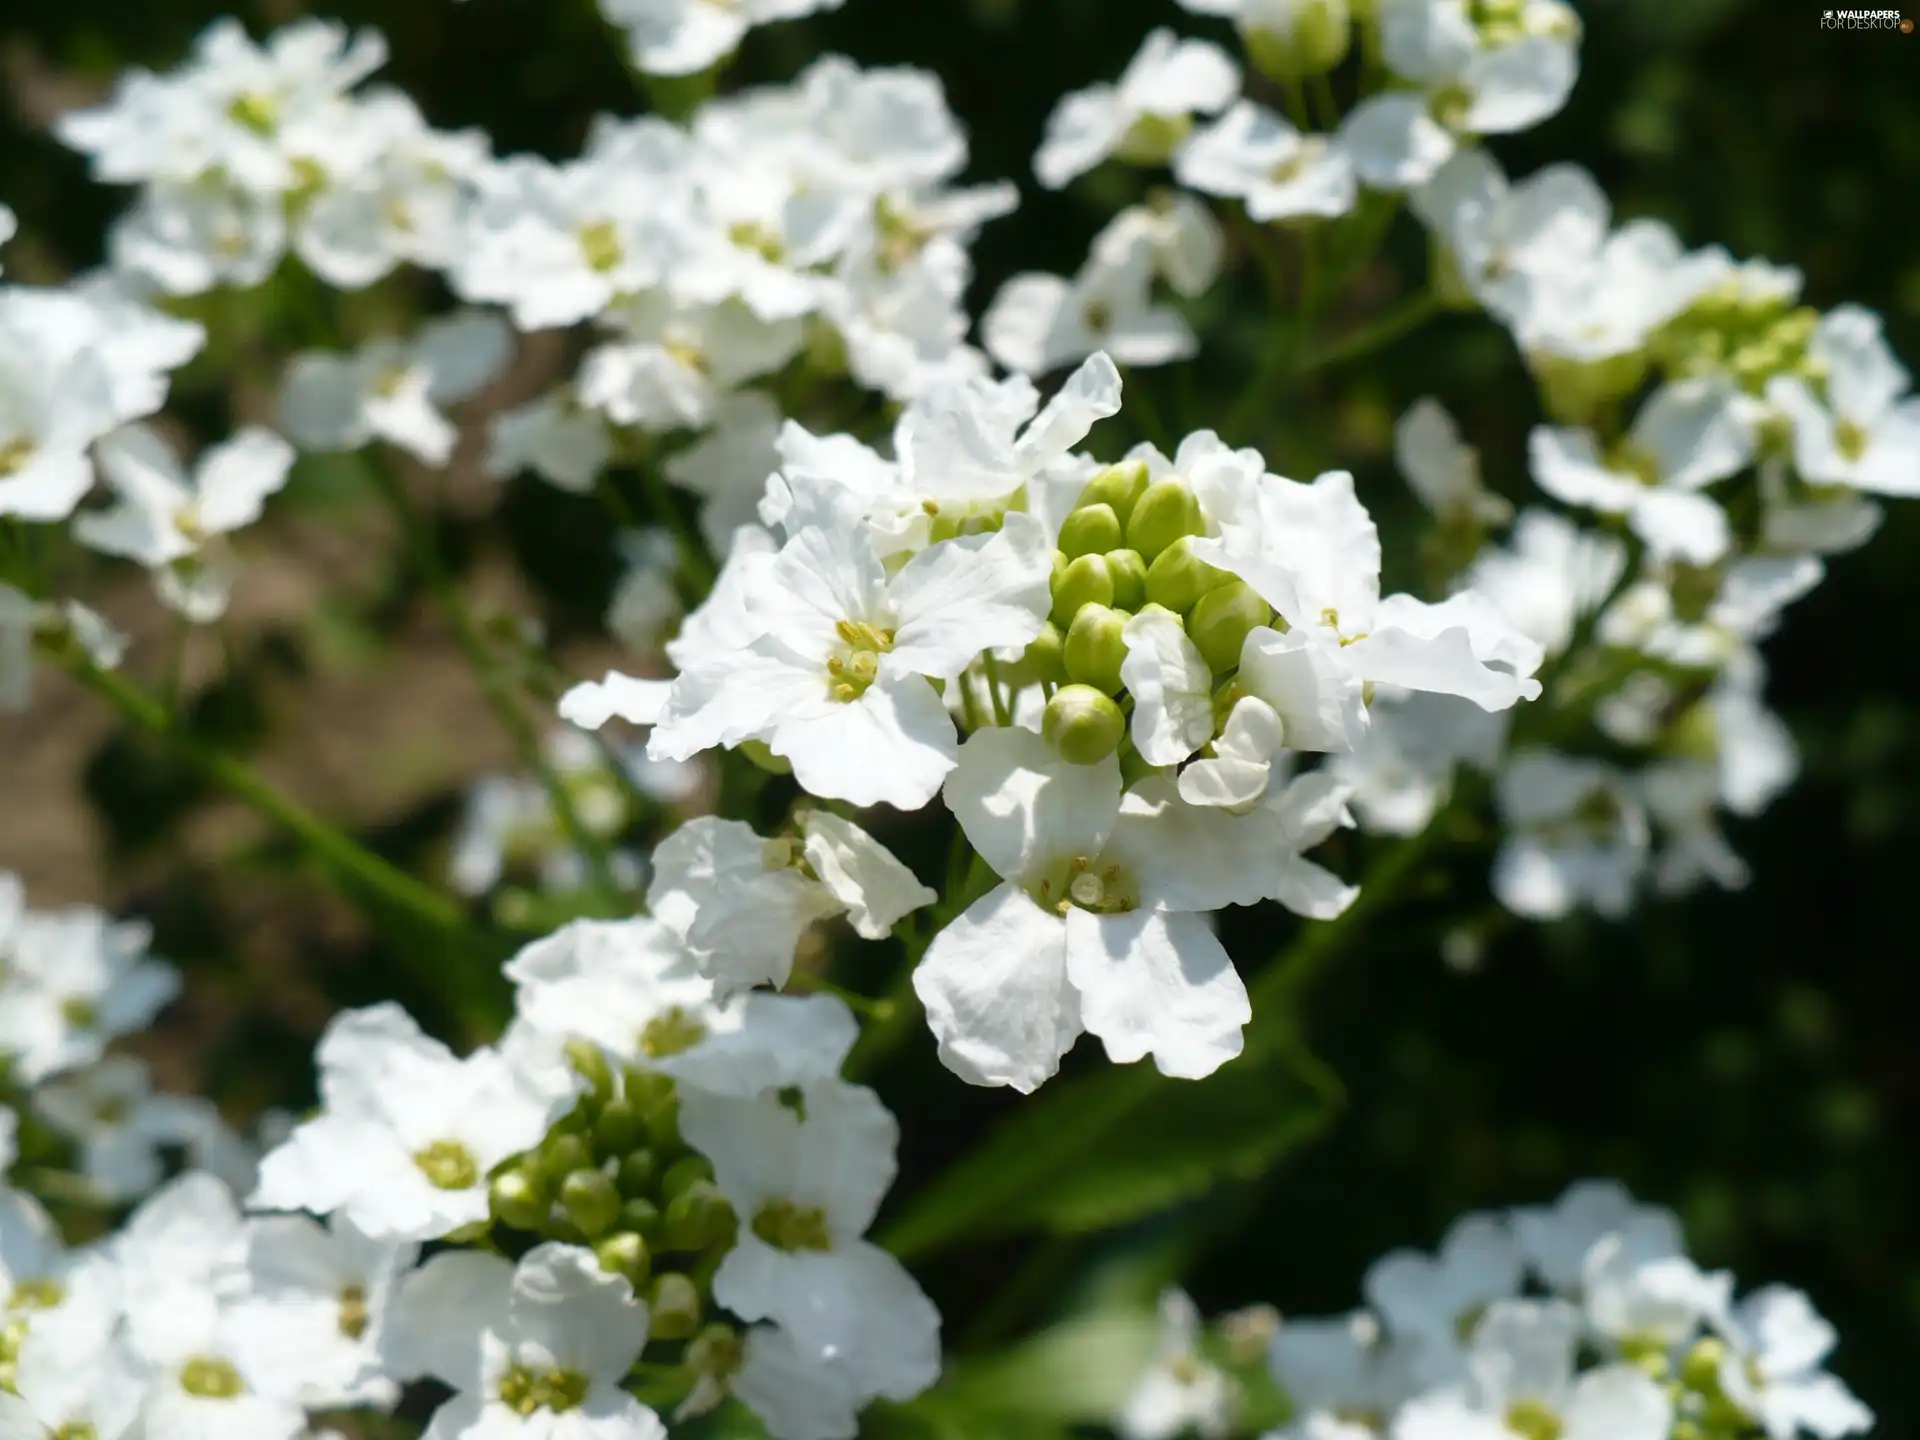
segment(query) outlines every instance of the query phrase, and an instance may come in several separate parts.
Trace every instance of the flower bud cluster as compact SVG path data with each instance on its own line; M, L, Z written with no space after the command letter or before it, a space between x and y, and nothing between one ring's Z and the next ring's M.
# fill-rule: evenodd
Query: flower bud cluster
M1293 1440L1334 1433L1359 1437L1605 1436L1612 1440L1788 1440L1801 1435L1833 1440L1870 1431L1874 1417L1823 1364L1838 1338L1801 1291L1767 1286L1736 1301L1731 1274L1703 1271L1687 1257L1678 1221L1669 1211L1639 1204L1613 1181L1575 1183L1555 1204L1461 1217L1433 1255L1401 1249L1377 1260L1364 1277L1365 1308L1337 1317L1270 1319L1262 1326L1271 1378L1290 1400L1292 1419L1278 1434ZM1173 1291L1162 1300L1159 1356L1140 1377L1116 1424L1124 1440L1169 1440L1186 1430L1220 1434L1241 1397L1231 1367L1255 1311L1228 1318L1207 1338L1187 1297Z

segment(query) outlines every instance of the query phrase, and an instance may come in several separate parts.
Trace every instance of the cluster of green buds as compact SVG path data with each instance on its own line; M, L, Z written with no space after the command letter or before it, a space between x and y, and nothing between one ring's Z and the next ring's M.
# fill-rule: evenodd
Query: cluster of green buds
M1534 353L1527 356L1545 408L1556 424L1592 427L1613 408L1639 390L1649 374L1649 355L1638 349L1596 361L1582 361L1556 355Z
M1729 1349L1724 1341L1711 1335L1694 1342L1675 1367L1664 1344L1657 1341L1624 1347L1626 1358L1644 1370L1669 1393L1675 1418L1670 1440L1758 1440L1765 1432L1755 1419L1726 1395L1721 1376Z
M1794 306L1786 293L1749 290L1732 278L1704 294L1653 338L1655 360L1677 379L1722 374L1753 395L1761 394L1775 376L1797 374L1817 384L1824 378L1808 347L1819 322L1819 313L1809 306Z
M1196 557L1191 546L1205 531L1201 507L1189 482L1175 473L1152 481L1145 461L1129 461L1105 469L1091 481L1062 525L1053 562L1050 623L1019 662L1022 679L1049 687L1042 732L1062 757L1079 764L1096 763L1124 746L1131 698L1126 695L1121 669L1127 654L1125 627L1135 614L1158 610L1175 618L1216 675L1236 669L1246 634L1273 619L1271 609L1243 582Z
M603 1270L625 1277L650 1309L649 1361L664 1360L697 1377L723 1376L738 1363L738 1332L724 1323L708 1324L712 1277L738 1236L738 1216L714 1184L712 1163L688 1147L679 1130L679 1098L672 1078L637 1066L615 1070L597 1046L579 1040L568 1045L569 1060L588 1084L576 1107L556 1123L538 1147L508 1162L495 1173L490 1184L491 1240L501 1251L514 1256L547 1239L592 1248ZM683 1347L677 1357L657 1355L653 1345L662 1342Z

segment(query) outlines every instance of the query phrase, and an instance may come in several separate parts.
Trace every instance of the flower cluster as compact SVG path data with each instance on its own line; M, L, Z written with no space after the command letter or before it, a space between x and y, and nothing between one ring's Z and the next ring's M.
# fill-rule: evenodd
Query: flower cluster
M1272 1330L1267 1359L1272 1378L1290 1401L1292 1416L1275 1440L1606 1440L1791 1440L1800 1435L1832 1440L1869 1431L1874 1417L1823 1365L1838 1338L1803 1292L1771 1285L1736 1299L1733 1275L1703 1270L1688 1256L1676 1216L1639 1203L1614 1181L1577 1182L1552 1205L1465 1216L1451 1227L1435 1255L1401 1249L1379 1259L1364 1276L1365 1308L1338 1317L1280 1320ZM1176 1291L1162 1301L1162 1354L1138 1382L1117 1427L1126 1440L1168 1440L1186 1431L1224 1434L1239 1392L1228 1368L1213 1359L1190 1301Z

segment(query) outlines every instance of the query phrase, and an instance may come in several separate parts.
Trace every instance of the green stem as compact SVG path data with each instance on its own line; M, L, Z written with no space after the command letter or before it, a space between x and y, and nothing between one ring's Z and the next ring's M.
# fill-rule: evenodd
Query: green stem
M73 676L116 707L126 719L165 741L210 780L289 833L354 889L438 930L457 931L468 927L468 919L459 904L380 858L273 787L246 764L201 742L179 724L154 698L128 680L81 657L67 665Z
M1362 328L1315 352L1304 354L1298 372L1307 373L1345 364L1372 354L1419 328L1443 310L1440 298L1424 290Z
M398 477L376 464L374 472L397 517L423 575L487 701L514 744L521 763L537 777L568 841L587 861L595 887L607 904L618 906L622 890L612 872L606 845L582 820L562 777L554 768L510 678L503 673L441 557L429 521L415 512Z
M997 726L1007 727L1013 724L1009 700L1003 692L998 663L990 651L984 655L985 676Z
M864 1029L842 1072L851 1080L874 1073L913 1034L925 1012L912 983L915 970L937 934L971 902L975 879L985 867L968 844L963 830L955 825L939 902L914 914L904 938L904 959L887 990L872 1010L873 1022Z

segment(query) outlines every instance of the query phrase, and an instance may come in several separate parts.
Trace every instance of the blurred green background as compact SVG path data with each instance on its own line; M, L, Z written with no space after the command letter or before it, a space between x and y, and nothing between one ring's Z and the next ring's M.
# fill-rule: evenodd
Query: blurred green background
M1645 907L1631 924L1502 929L1471 972L1441 963L1440 921L1486 912L1485 853L1454 852L1443 888L1395 911L1312 992L1305 1033L1347 1089L1337 1123L1271 1173L1148 1226L1065 1246L1008 1244L931 1267L927 1279L957 1335L1023 1276L1030 1320L1044 1317L1102 1257L1175 1251L1193 1256L1192 1288L1207 1311L1267 1300L1296 1315L1350 1307L1368 1260L1397 1244L1429 1245L1461 1209L1543 1200L1580 1175L1611 1174L1682 1211L1702 1262L1807 1288L1844 1337L1835 1366L1882 1415L1882 1435L1920 1434L1910 1357L1920 1334L1920 1002L1912 918L1920 856L1919 506L1907 506L1800 607L1769 646L1771 697L1801 739L1805 777L1762 821L1733 827L1757 877L1750 891ZM1584 76L1565 114L1496 150L1515 174L1559 158L1590 166L1625 216L1664 217L1684 238L1803 267L1812 305L1859 301L1885 314L1896 350L1920 359L1920 36L1821 32L1817 6L1773 0L1598 0L1585 8ZM95 898L151 914L192 987L150 1046L166 1076L211 1086L235 1115L306 1096L308 1043L332 1007L398 991L432 1017L436 1003L371 935L287 866L273 841L177 843L208 798L164 756L98 725L56 781L92 797L81 849L41 843L63 822L31 811L24 768L78 701L56 690L47 710L0 722L0 865L26 870L40 898ZM1116 75L1153 24L1207 30L1167 0L851 0L836 15L755 34L731 80L784 79L821 50L936 69L973 134L973 178L1019 178L1028 203L979 242L976 311L1014 268L1073 269L1097 225L1141 188L1133 177L1103 175L1062 197L1038 194L1026 171L1048 110L1060 92ZM236 678L204 689L194 712L207 733L267 755L297 791L322 732L344 732L354 817L381 847L424 864L456 815L463 774L503 762L483 715L457 691L421 692L405 745L380 728L353 736L410 646L420 645L410 577L376 569L357 578L351 608L325 592L261 623L236 656ZM190 0L17 0L0 8L0 64L12 105L0 111L0 193L23 221L9 275L50 278L98 260L103 226L122 202L44 135L44 120L130 64L171 65L210 18L235 11L259 34L303 7ZM439 126L481 125L503 152L573 153L595 111L633 112L644 102L588 0L339 0L325 12L385 29L395 52L388 72ZM1536 407L1507 341L1484 323L1453 318L1377 361L1283 397L1252 441L1286 474L1347 464L1389 529L1409 516L1383 452L1392 417L1417 394L1442 395L1509 495L1526 494L1519 458ZM586 644L615 573L595 508L520 480L504 490L509 540L484 526L484 501L453 534L470 576L510 550L558 645ZM1196 310L1210 349L1194 366L1144 382L1178 429L1218 422L1244 382L1268 319L1239 270ZM924 1034L881 1084L906 1130L904 1192L1015 1102L966 1090L938 1069ZM1403 224L1387 264L1361 277L1360 310L1418 279L1423 245ZM313 467L293 505L308 536L348 514ZM221 389L204 379L184 389L185 418L210 432L227 422ZM1236 955L1272 949L1262 916L1228 925ZM907 825L895 837L926 871L938 868L932 841ZM458 757L420 780L406 746ZM365 678L358 691L324 683L342 670ZM1107 454L1128 438L1124 421L1099 443Z

